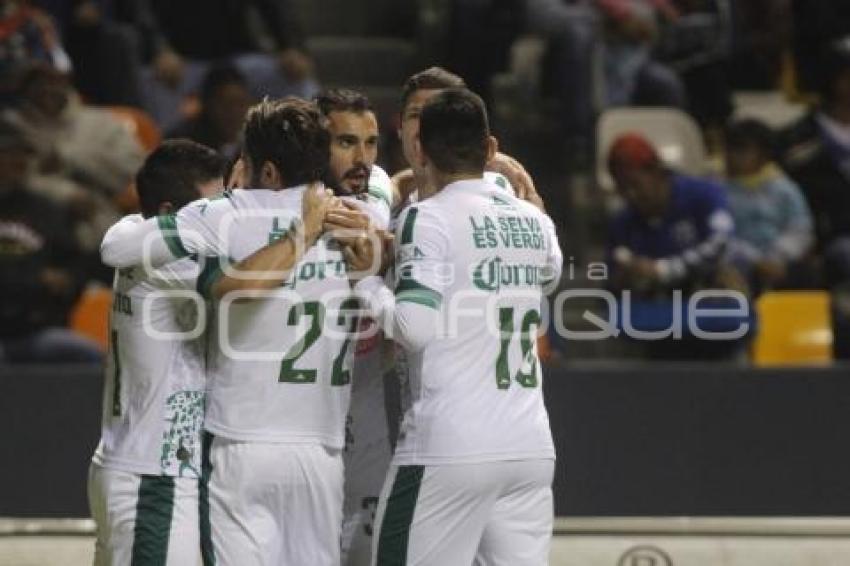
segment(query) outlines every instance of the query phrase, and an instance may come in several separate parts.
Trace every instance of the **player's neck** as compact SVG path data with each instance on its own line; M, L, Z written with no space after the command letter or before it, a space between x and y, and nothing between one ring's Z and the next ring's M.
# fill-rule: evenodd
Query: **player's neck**
M483 176L479 173L470 172L458 173L443 173L434 171L432 174L432 185L436 188L435 192L438 192L450 184L461 181L480 179Z

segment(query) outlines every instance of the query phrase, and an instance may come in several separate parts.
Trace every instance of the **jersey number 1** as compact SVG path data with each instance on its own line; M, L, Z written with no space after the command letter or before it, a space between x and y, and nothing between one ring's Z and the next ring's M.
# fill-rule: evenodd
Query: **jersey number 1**
M521 358L520 367L513 373L513 377L522 387L533 388L537 386L537 358L534 352L534 341L537 327L541 324L541 317L537 310L532 309L527 312L521 322L520 334ZM515 335L514 328L514 307L501 307L499 311L499 320L501 345L499 355L496 362L496 380L498 389L507 389L511 386L512 376L508 362L508 353L510 345ZM528 365L528 371L522 371ZM531 332L534 326L535 331Z

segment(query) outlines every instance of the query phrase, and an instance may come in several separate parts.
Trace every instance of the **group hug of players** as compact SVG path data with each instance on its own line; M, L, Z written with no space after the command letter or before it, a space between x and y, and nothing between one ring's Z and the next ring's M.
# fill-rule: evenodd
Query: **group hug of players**
M545 318L545 295L559 280L562 259L553 225L521 164L498 152L482 102L459 77L437 67L412 75L403 88L399 135L410 169L391 179L376 164L379 127L364 95L346 90L329 91L310 102L295 98L261 101L245 115L242 154L222 178L220 158L210 149L186 140L166 141L150 155L136 178L142 213L123 218L108 231L101 246L102 261L116 268L109 357L104 390L102 438L89 469L89 502L97 526L96 565L338 566L343 565L546 565L553 523L552 485L555 455L542 393L535 337Z

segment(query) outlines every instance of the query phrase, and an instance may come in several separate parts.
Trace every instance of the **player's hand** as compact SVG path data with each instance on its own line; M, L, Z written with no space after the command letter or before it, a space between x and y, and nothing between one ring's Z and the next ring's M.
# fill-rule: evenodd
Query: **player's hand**
M319 237L324 229L324 225L328 211L339 205L339 201L333 195L331 190L318 185L312 184L307 189L304 194L302 202L302 220L305 242L308 247L312 245Z
M354 204L346 201L339 201L337 206L328 210L324 220L324 229L334 239L344 246L350 246L357 240L367 237L372 227L368 216Z
M518 198L529 202L545 212L545 207L542 199L537 192L533 180L528 172L521 163L509 155L499 152L497 152L491 161L486 164L486 169L504 175L512 185Z
M372 275L383 275L393 260L392 246L393 235L383 230L372 230L366 236L355 240L350 244L343 247L343 254L347 262L349 278L355 282Z

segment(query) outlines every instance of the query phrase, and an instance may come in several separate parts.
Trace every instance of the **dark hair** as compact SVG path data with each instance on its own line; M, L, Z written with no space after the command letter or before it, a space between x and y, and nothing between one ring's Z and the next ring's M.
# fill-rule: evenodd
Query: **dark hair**
M439 93L424 105L420 118L420 139L423 150L439 171L447 173L479 173L483 171L487 159L489 128L487 113L482 99L476 94L465 88L449 88Z
M423 90L453 88L461 88L466 87L465 81L460 77L441 67L434 66L419 72L409 77L403 86L401 102L401 110L403 113L409 99L417 90Z
M340 88L342 89L330 89L324 91L315 97L315 101L323 115L327 116L332 112L352 112L360 114L366 112L373 111L368 98L362 93L353 90Z
M249 181L256 185L262 164L269 161L277 168L286 186L295 186L323 179L329 165L330 155L330 135L325 125L326 120L321 114L317 104L295 97L272 100L266 99L250 108L245 119L244 132L244 154L250 163L254 178Z
M725 137L726 146L731 149L738 148L744 148L748 146L756 146L767 158L772 158L775 150L775 138L773 130L761 121L753 119L744 119L730 123L726 128Z
M202 82L200 89L200 97L202 102L206 102L213 98L217 91L223 86L231 84L237 84L247 89L247 80L244 74L231 64L227 63L218 63L209 69Z
M235 167L242 155L242 149L240 144L231 157L227 159L223 171L223 178L225 187L228 187L231 183L232 177L234 173Z
M157 215L160 207L163 203L170 202L178 209L201 197L198 189L199 185L221 176L224 168L224 160L217 152L206 146L187 139L173 139L162 142L146 159L136 176L136 187L143 215L149 217Z

